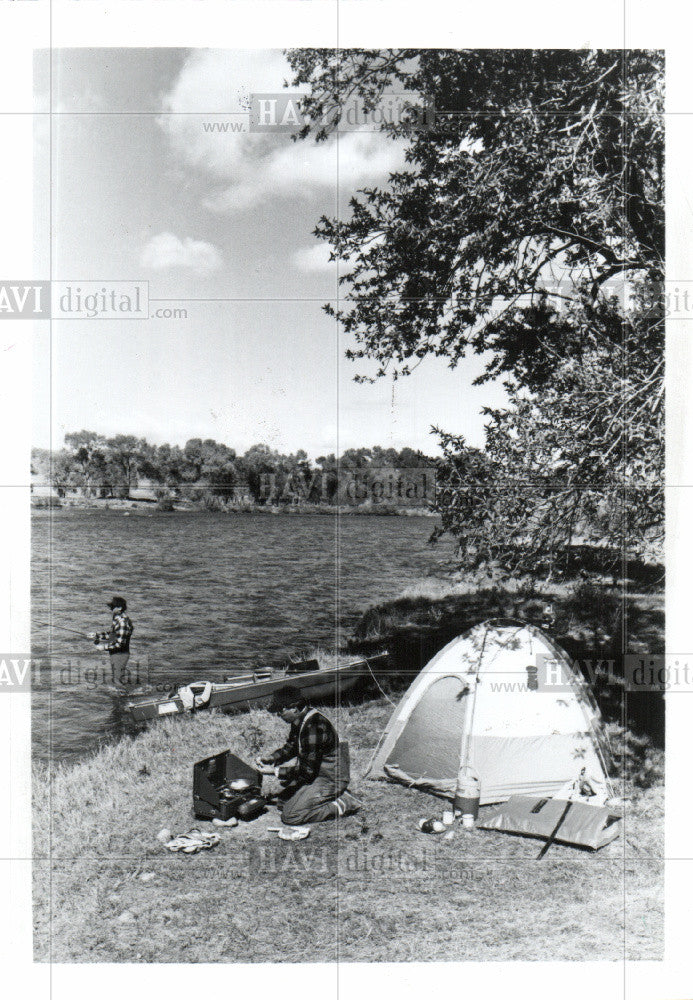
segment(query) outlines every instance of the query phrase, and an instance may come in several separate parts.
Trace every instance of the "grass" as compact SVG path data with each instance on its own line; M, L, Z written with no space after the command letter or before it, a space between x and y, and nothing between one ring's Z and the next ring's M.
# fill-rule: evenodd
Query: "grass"
M384 698L341 708L336 720L352 751L352 788L363 800L362 812L339 823L314 826L309 840L293 845L276 840L266 827L278 824L275 810L249 824L222 831L222 843L212 851L190 856L168 854L155 838L161 827L180 834L196 824L190 812L193 762L226 747L250 761L261 747L280 743L287 727L264 710L235 716L207 713L161 721L140 735L108 745L76 765L35 772L35 959L58 962L281 962L463 960L661 960L663 941L663 797L661 752L630 736L621 741L622 762L629 765L624 836L595 855L555 844L543 861L536 860L540 842L493 832L455 830L451 841L423 835L417 829L418 817L441 814L442 801L397 785L362 779L372 751L393 709Z
M407 630L425 631L440 628L461 632L486 618L505 617L541 622L545 606L551 606L555 617L550 630L558 642L579 642L593 650L620 647L624 639L623 616L627 615L626 640L629 652L663 652L663 594L661 590L642 592L631 588L626 594L619 588L603 583L572 581L530 587L522 581L513 580L498 584L477 585L474 580L431 576L408 586L397 598L369 608L356 625L354 636L357 641L385 641Z

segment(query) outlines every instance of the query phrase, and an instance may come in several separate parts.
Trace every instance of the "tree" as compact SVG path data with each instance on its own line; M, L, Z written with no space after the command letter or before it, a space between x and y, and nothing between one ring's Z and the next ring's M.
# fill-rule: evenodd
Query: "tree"
M374 105L388 87L415 92L436 103L438 128L411 132L406 123L382 124L386 135L405 144L407 164L383 189L366 189L350 200L350 218L321 218L315 233L330 244L332 258L342 260L349 301L338 313L346 332L353 334L359 347L350 356L377 359L380 372L407 373L414 362L429 354L443 355L454 365L470 350L494 352L487 374L515 373L525 365L540 371L547 365L537 348L537 337L551 340L551 330L528 329L526 311L587 294L594 298L608 279L639 274L654 282L662 279L664 251L663 180L663 60L662 53L597 51L357 51L295 50L288 53L297 84L310 85L303 107L310 122L302 131L324 141L352 95ZM559 284L550 268L559 268Z
M209 486L213 495L228 496L238 480L237 458L234 450L223 444L208 440L203 444L203 462L201 472L201 481Z
M82 487L88 492L102 492L104 488L104 480L107 464L106 455L107 447L105 438L95 432L84 430L77 432L72 432L65 435L65 444L68 450L68 458L59 465L58 476L66 476L65 485Z
M182 473L183 457L181 449L177 446L172 446L168 444L163 444L157 447L148 446L143 455L140 465L140 471L142 475L177 491L183 479Z
M110 483L112 491L117 490L127 498L132 487L137 485L139 467L150 448L144 439L139 439L132 435L120 434L106 440Z
M268 499L267 491L268 481L267 477L277 473L279 467L280 457L278 453L265 444L256 444L247 450L242 459L242 467L246 477L251 495L255 501L265 503Z
M502 378L511 397L507 410L488 413L487 462L469 461L463 440L450 433L440 434L445 453L438 506L445 526L461 541L463 558L471 564L513 545L527 568L538 563L529 553L550 550L550 563L580 534L619 550L627 522L628 541L641 545L661 533L662 366L663 320L659 302L664 265L663 157L663 55L657 52L567 51L291 51L295 84L309 84L303 107L309 122L301 134L325 141L353 96L372 108L387 89L412 92L436 104L436 124L430 131L401 122L382 124L386 136L405 145L406 165L382 189L368 188L352 197L348 218L321 218L314 233L330 244L332 258L342 261L343 307L326 306L356 343L347 356L377 362L376 375L406 376L427 355L443 356L453 368L471 351L488 358L481 380ZM604 516L605 504L577 500L586 477L601 494L628 497L620 517ZM514 487L503 499L504 476ZM595 385L604 389L597 403Z
M371 464L373 452L371 448L355 448L347 449L343 452L339 463L342 469L356 470L361 469L366 469Z
M598 333L585 334L579 356L559 360L551 382L535 392L519 387L511 391L507 408L487 409L486 444L482 462L468 451L462 438L441 432L444 454L436 503L443 527L457 538L464 563L471 568L495 566L510 572L552 576L574 570L576 548L590 547L592 568L618 576L624 557L657 557L663 541L663 506L664 454L660 444L663 431L663 343L651 334L648 317L635 315L629 339L644 340L648 348L633 352ZM624 433L624 413L629 415Z

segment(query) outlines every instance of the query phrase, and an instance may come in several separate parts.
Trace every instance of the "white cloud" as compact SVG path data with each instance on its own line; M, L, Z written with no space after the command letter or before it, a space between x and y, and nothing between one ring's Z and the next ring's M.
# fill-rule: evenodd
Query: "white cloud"
M171 232L163 232L153 237L143 248L140 255L140 265L155 270L165 270L175 268L190 270L201 274L218 270L222 265L222 258L216 247L209 243L187 237L182 240Z
M300 270L306 272L316 272L335 271L337 267L338 261L329 261L329 246L322 242L308 247L302 247L293 254L292 259L295 266Z
M203 206L211 211L230 214L250 208L272 197L309 199L321 190L338 189L346 195L361 186L383 182L390 172L404 167L403 147L379 133L355 132L344 133L317 144L311 139L294 142L288 134L275 134L205 131L204 122L223 120L236 123L245 122L244 114L249 94L281 92L284 79L291 77L291 70L283 54L277 51L226 51L202 50L192 54L185 63L171 91L165 96L159 124L167 136L174 154L186 167L207 180L210 192L203 199Z
M330 261L329 257L330 249L327 243L320 241L310 246L299 248L292 256L292 263L300 270L307 272L319 272L334 271L339 265L340 273L344 273L357 259L357 255L342 256L338 261ZM385 242L385 234L381 235L369 241L369 250Z

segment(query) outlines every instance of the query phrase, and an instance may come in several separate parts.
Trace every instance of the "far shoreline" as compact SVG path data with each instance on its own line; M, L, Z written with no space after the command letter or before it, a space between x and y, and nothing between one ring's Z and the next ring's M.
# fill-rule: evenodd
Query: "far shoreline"
M31 498L31 515L47 515L56 512L95 510L106 510L142 514L179 514L184 513L238 515L289 516L307 515L312 516L394 516L435 518L439 514L427 508L397 506L386 504L365 504L350 506L337 506L305 504L267 505L231 505L210 509L191 503L175 502L170 506L161 506L157 501L111 498L107 499L63 498Z

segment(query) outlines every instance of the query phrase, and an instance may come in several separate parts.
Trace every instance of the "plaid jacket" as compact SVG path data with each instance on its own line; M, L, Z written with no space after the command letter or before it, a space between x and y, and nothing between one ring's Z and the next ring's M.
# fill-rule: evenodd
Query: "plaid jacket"
M277 765L296 757L297 763L290 773L291 782L301 784L308 784L315 780L324 757L335 753L338 743L338 738L332 723L320 713L315 710L306 721L307 712L304 712L296 722L292 723L287 742L269 757L270 764Z
M110 630L106 632L98 633L95 640L96 644L104 644L106 648L109 652L129 652L130 637L135 629L129 617L122 611L113 611L113 620Z

